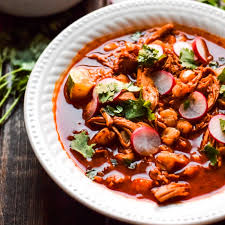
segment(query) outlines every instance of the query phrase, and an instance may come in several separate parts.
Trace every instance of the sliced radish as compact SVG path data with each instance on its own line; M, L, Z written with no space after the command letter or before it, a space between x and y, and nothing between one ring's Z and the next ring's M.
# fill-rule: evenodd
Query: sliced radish
M210 121L208 126L210 134L211 134L211 136L219 142L225 144L225 134L222 130L220 124L220 119L225 120L225 115L221 114L214 116Z
M201 93L197 91L193 91L195 92L191 93L187 100L190 102L185 102L180 105L179 110L180 115L184 118L188 120L195 120L199 119L204 116L207 111L208 108L207 101L204 95Z
M168 72L161 70L162 71L157 71L153 73L151 77L160 94L163 95L170 93L172 89L175 84L175 80L172 74Z
M84 114L83 115L85 120L89 120L90 118L94 116L94 115L97 111L99 107L99 103L98 98L91 98L93 99L89 102L84 110Z
M162 56L164 52L162 46L161 46L157 44L150 44L148 45L151 49L152 48L158 51L158 57L161 57Z
M158 147L160 146L161 142L160 136L159 135L155 129L145 126L141 126L143 127L138 128L132 133L131 138L131 142L133 147L135 151L141 155L145 156L149 156L158 152Z
M187 49L192 50L192 47L190 43L182 41L180 41L176 42L173 46L173 49L175 53L179 58L180 54L180 53L182 49Z
M201 62L205 64L208 63L208 58L210 55L207 45L205 41L205 40L200 37L196 37L193 42L192 45L193 50L195 54Z

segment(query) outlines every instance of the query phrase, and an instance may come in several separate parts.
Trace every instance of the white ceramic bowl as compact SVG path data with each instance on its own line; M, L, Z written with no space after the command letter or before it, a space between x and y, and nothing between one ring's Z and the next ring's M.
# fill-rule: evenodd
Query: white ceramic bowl
M55 83L61 74L70 63L75 54L87 43L94 39L110 33L120 31L128 27L139 26L141 25L152 26L163 23L174 22L188 26L202 28L214 34L225 37L225 12L210 6L191 1L175 0L146 0L134 1L130 0L100 9L78 20L68 27L53 40L41 56L38 61L30 77L25 98L25 119L27 131L35 154L46 171L59 186L72 197L93 209L108 216L128 222L139 224L204 224L219 220L225 217L225 191L220 192L200 199L187 202L180 204L173 204L161 207L154 203L149 201L137 200L120 195L88 179L73 163L62 149L58 139L53 118L52 106L52 100Z
M77 3L81 1L82 0L0 0L0 11L10 14L18 16L30 16L28 17L44 16L49 15L63 11L68 9Z

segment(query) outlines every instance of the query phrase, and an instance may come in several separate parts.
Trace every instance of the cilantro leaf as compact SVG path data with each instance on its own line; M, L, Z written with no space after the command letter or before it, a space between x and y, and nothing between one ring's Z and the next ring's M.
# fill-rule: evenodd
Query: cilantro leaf
M109 101L113 101L113 96L114 98L115 94L119 92L120 90L119 86L117 82L111 82L113 83L103 84L105 83L100 83L96 86L96 90L99 97L99 101L102 103L105 103Z
M131 39L135 42L137 42L142 35L142 32L139 31L135 32L135 33L131 35Z
M111 116L116 116L114 115L119 116L124 115L122 114L123 112L123 107L119 105L117 105L114 107L113 107L109 105L108 105L103 109Z
M126 119L132 120L133 119L143 117L143 116L147 116L149 120L154 120L155 118L155 116L150 107L151 107L151 103L149 101L145 101L142 97L142 93L141 92L138 100L128 100L126 103L125 108L124 106L124 111Z
M217 78L221 83L224 83L225 81L225 68L224 68L221 73Z
M183 106L184 106L184 110L187 110L190 105L190 100L188 99L184 101Z
M181 48L180 55L180 61L183 67L187 68L194 69L197 67L195 63L194 56L194 52L191 50L187 48L183 48L182 50Z
M156 61L165 56L159 56L159 51L147 45L143 45L142 49L140 51L139 49L138 57L137 59L139 64L145 66L149 66L153 65Z
M86 173L86 175L89 179L94 180L95 179L95 175L96 177L98 172L96 169L90 169L92 170L87 170Z
M108 102L113 101L114 96L119 92L122 90L127 90L131 92L136 92L140 91L140 87L135 86L132 82L128 83L124 83L119 81L114 81L116 82L108 83L100 83L96 86L96 90L99 97L99 101L102 103L104 103Z
M210 160L210 164L213 166L215 166L217 163L217 156L219 155L219 151L210 144L207 144L204 148L204 152L209 160Z
M74 150L78 152L84 156L84 158L91 158L95 152L93 148L96 145L94 144L88 145L88 141L89 137L88 136L85 132L86 131L81 131L83 132L74 135L74 140L72 141L71 142L70 146L72 150Z
M219 119L220 121L220 125L222 132L225 132L225 120L221 119Z

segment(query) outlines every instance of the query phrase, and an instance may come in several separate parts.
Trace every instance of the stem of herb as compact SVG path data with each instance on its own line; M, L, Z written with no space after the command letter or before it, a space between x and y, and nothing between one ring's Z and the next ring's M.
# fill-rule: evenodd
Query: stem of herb
M11 113L12 111L15 107L20 99L22 95L22 94L18 96L14 101L10 107L1 118L0 121L0 125L2 125Z
M8 77L8 76L16 73L24 70L25 69L21 67L17 69L16 69L5 74L4 76L0 77L0 82L4 79Z
M12 89L10 89L12 88L8 89L7 93L6 93L0 103L0 109L2 106L5 102L9 96L11 92Z
M6 86L8 86L6 85L10 82L6 81L4 83L0 85L0 90L4 88Z

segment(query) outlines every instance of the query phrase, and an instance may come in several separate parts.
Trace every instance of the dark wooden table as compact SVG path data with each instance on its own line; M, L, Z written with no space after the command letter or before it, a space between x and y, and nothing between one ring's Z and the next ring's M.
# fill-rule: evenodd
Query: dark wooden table
M50 179L37 160L34 154L27 136L24 123L23 106L22 100L13 114L3 127L0 127L0 225L89 225L126 225L126 224L106 217L91 210L74 200L66 194ZM106 5L108 1L100 0L85 0L85 1L73 8L77 12L74 18L76 19L81 16L96 9ZM223 224L223 222L216 225Z

